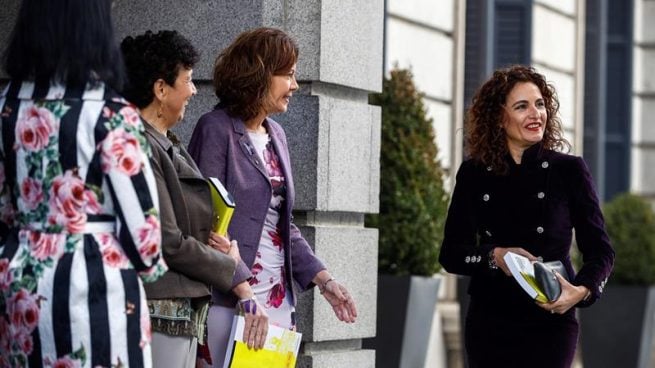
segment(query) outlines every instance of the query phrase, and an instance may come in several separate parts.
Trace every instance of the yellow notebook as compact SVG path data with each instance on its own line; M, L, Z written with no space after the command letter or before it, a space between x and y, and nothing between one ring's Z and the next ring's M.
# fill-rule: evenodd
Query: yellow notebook
M225 236L235 207L235 203L231 195L217 178L209 177L207 179L210 189L215 217L212 227L212 231L217 233L220 235Z
M249 349L243 341L243 332L245 325L245 320L243 316L235 316L233 322L228 345L225 362L223 368L293 368L295 367L302 335L301 333L296 332L276 326L270 325L267 334L264 348L259 350Z
M548 299L536 281L534 274L534 267L532 262L527 257L511 252L507 252L503 258L513 277L528 295L539 302L544 303L548 302Z

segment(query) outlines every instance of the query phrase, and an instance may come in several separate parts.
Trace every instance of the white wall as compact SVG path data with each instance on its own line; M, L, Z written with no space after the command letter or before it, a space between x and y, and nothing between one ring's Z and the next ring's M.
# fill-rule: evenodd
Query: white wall
M389 0L387 6L386 29L386 63L385 67L387 71L396 66L411 69L418 90L425 94L425 102L429 116L433 121L439 153L438 157L445 168L449 168L452 163L451 155L452 127L453 84L455 72L454 67L455 42L453 36L455 20L455 0L442 0L438 1L422 0L405 1L399 0Z
M634 18L635 22L634 27L633 81L632 144L631 191L649 197L655 201L655 156L655 122L653 118L655 114L655 59L655 0L635 0Z
M582 103L583 75L580 68L582 55L583 45L579 44L578 37L579 27L585 27L581 22L585 19L579 15L579 8L574 0L536 0L533 9L532 48L532 63L554 86L558 94L560 105L560 115L565 131L565 136L573 146L573 153L582 154L582 118L579 108Z

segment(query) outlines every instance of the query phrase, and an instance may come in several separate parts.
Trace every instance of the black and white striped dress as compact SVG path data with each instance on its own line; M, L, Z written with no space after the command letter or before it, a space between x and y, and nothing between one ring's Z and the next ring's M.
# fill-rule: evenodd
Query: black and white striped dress
M101 82L74 89L52 83L11 82L0 97L1 130L0 161L0 345L0 367L40 367L44 366L81 367L151 367L150 326L142 281L155 280L167 269L160 254L160 230L156 184L148 159L149 148L143 134L143 127L135 109Z

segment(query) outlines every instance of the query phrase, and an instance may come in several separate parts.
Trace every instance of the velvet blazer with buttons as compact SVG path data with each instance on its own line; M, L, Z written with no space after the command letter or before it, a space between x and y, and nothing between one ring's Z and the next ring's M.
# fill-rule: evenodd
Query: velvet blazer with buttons
M236 264L233 258L206 245L209 235L213 210L211 205L209 188L205 180L184 147L177 142L177 138L169 131L169 137L165 136L145 122L146 136L152 149L152 164L158 191L162 236L162 251L169 270L164 276L153 283L148 283L144 285L148 299L159 299L208 297L211 293L211 288L228 291L231 287Z
M250 270L254 262L272 195L272 188L266 169L255 151L242 120L228 115L225 110L218 108L200 117L194 130L189 146L189 152L205 176L219 178L234 198L236 206L228 231L231 238L238 241L241 257ZM292 211L295 194L294 184L286 136L281 126L271 118L266 118L264 124L281 164L285 178L287 190L278 225L284 245L286 275L292 275L295 285L287 277L288 287L292 291L294 304L297 300L294 286L299 286L301 291L314 286L312 280L325 266L315 255L307 242L292 221ZM214 292L214 302L224 305L233 305L237 300L229 294ZM235 276L235 283L250 276L250 274L241 274L239 270Z
M472 160L464 161L457 174L456 183L445 227L445 233L440 255L440 262L448 272L471 276L469 293L473 299L489 301L489 307L524 313L530 311L536 315L543 313L512 278L505 275L500 269L492 270L489 266L488 252L496 246L509 247L522 247L534 255L543 257L544 261L561 260L565 265L574 285L585 285L591 292L591 297L585 302L578 303L580 307L588 306L600 297L613 265L614 253L607 234L592 177L582 158L545 149L539 143L524 151L521 163L517 166L508 154L509 173L505 175L496 174L492 169ZM583 259L583 264L577 275L573 269L569 255L574 229L576 242Z

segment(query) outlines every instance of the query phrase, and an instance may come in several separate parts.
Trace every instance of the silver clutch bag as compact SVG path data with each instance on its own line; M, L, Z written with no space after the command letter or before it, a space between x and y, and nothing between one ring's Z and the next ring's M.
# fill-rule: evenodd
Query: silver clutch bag
M535 262L534 264L535 280L550 302L557 300L561 293L561 286L555 275L556 272L563 276L566 280L570 281L568 274L565 267L561 261L554 261L550 262Z

